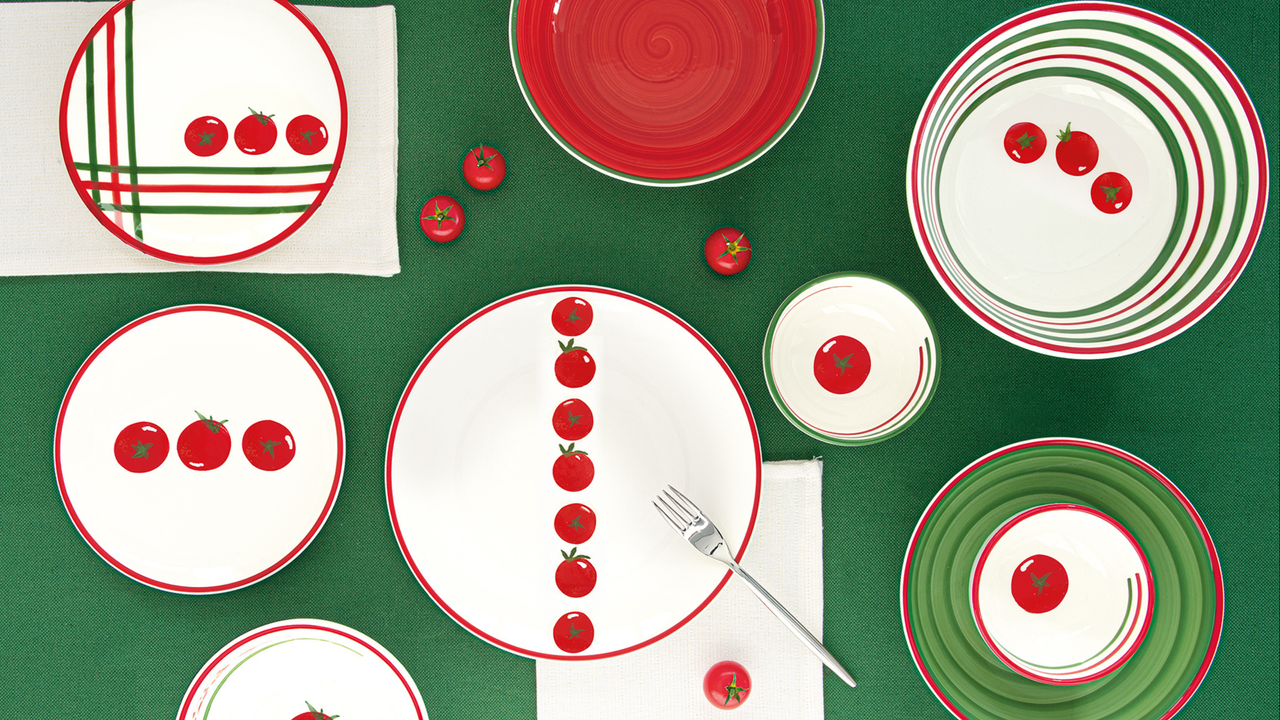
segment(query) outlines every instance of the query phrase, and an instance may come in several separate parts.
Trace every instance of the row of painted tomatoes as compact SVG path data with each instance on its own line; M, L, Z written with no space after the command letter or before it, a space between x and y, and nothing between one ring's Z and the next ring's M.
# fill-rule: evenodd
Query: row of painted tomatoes
M241 152L251 155L259 155L270 151L276 144L278 132L273 116L249 108L250 114L238 122L234 132L234 142ZM191 121L184 134L184 142L189 151L198 157L208 157L217 154L226 146L229 136L228 128L221 120L213 116L203 116ZM290 147L296 152L303 155L313 155L320 152L327 145L328 135L326 125L313 115L303 114L292 119L286 127L285 136Z
M1058 133L1058 143L1055 149L1055 160L1062 171L1071 176L1083 176L1094 170L1099 158L1099 148L1095 139L1086 132L1071 129L1071 123L1067 123L1066 128ZM1116 214L1127 208L1132 200L1132 185L1125 176L1117 172L1105 172L1094 179L1090 191L1090 197L1095 207L1103 213ZM1042 156L1047 146L1045 134L1038 125L1028 122L1019 122L1011 126L1006 132L1003 145L1007 155L1016 162L1026 164L1034 162Z
M231 432L226 426L226 420L216 420L197 411L198 419L183 429L178 438L176 452L183 465L191 470L204 471L213 470L223 465L229 457L232 445ZM157 469L168 456L170 444L167 433L155 423L143 421L130 424L120 431L114 443L114 456L119 465L129 472L144 473ZM293 435L283 424L272 420L262 420L251 424L242 437L241 448L247 460L256 468L266 471L275 471L287 466L296 455L296 444Z

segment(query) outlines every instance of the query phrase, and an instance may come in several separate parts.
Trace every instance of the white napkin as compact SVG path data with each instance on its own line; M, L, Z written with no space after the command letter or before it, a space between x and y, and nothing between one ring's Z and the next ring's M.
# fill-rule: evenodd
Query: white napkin
M586 662L536 661L537 717L541 720L579 720L589 718L652 720L750 720L754 718L820 720L824 715L823 664L792 635L738 579L731 579L714 602L682 629L652 646L615 658ZM823 633L823 584L821 495L822 461L818 460L764 463L757 527L741 564L818 639ZM727 715L703 697L702 682L705 672L720 660L735 660L748 669L753 685L747 702Z
M24 275L174 271L190 269L282 273L342 273L389 276L400 271L395 220L398 106L395 8L342 8L299 6L326 38L340 66L348 99L348 142L336 183L318 211L296 233L265 254L231 265L196 268L153 259L124 244L98 223L76 195L61 156L58 127L61 92L70 63L91 26L114 4L110 2L0 2L0 66L11 70L0 83L0 239L0 275Z

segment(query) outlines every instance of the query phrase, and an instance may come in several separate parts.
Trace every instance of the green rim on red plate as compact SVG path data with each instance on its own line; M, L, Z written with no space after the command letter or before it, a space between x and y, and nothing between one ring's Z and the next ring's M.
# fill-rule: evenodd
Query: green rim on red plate
M912 537L904 561L901 588L901 610L907 643L920 674L945 707L959 718L1016 718L1127 719L1172 717L1187 703L1209 670L1220 638L1223 613L1223 581L1215 548L1200 517L1183 494L1155 468L1122 450L1087 440L1052 438L1023 442L997 450L970 465L944 486L926 509ZM1136 653L1117 671L1097 681L1075 686L1044 685L1019 675L1005 665L985 646L973 619L969 603L970 573L985 541L1005 521L1026 509L1052 503L1072 503L1091 507L1109 515L1131 533L1149 559L1154 587L1154 611L1148 634Z

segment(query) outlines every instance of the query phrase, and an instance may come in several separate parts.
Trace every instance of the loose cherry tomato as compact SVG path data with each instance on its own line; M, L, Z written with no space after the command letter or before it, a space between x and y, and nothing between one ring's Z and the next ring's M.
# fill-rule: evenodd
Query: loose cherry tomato
M751 679L744 666L734 661L722 661L712 666L704 677L703 683L704 695L715 706L722 709L735 709L740 706L748 699L751 689Z
M567 441L577 441L589 434L593 427L593 415L586 403L579 399L571 399L563 402L553 411L552 423L556 433L563 439Z
M242 437L242 450L249 462L256 468L267 471L279 470L289 464L296 454L296 444L294 438L286 426L273 420L261 420L249 426Z
M574 347L574 340L570 339L568 343L559 342L562 352L555 362L554 370L557 380L563 385L570 388L578 388L590 383L596 373L596 365L592 357L584 347Z
M505 158L498 150L487 146L482 146L471 149L463 158L462 163L463 176L467 183L477 190L484 191L490 191L499 186L505 178L506 172Z
M704 255L707 262L714 271L723 275L734 275L745 269L750 261L752 251L750 242L742 232L730 227L723 227L710 234L704 245Z
M1124 175L1114 172L1106 172L1095 179L1091 187L1091 199L1097 209L1108 214L1116 214L1127 208L1132 200L1132 186Z
M155 423L143 421L128 425L118 434L114 446L115 459L125 470L135 473L144 473L154 470L166 459L169 448L167 434Z
M555 581L559 590L567 596L577 598L587 595L595 586L597 579L597 573L594 567L589 561L589 556L577 554L577 548L573 547L570 552L561 551L563 560L555 572Z
M593 318L593 311L591 306L586 300L575 297L569 297L558 302L553 308L551 320L554 328L558 333L568 336L577 336L582 334L591 326Z
M1024 164L1033 162L1041 157L1047 145L1045 134L1038 125L1028 122L1019 122L1010 127L1007 131L1004 138L1004 148L1009 157L1015 161Z
M211 417L206 417L196 411L200 419L187 426L180 434L177 444L177 452L180 459L187 467L200 471L206 471L218 468L226 461L230 453L231 445L230 433L225 426L226 420L216 421Z
M573 503L560 508L555 517L555 530L557 534L564 542L576 545L584 543L592 536L596 527L596 517L594 511L588 506L578 503Z
M1058 135L1059 142L1055 151L1055 158L1060 168L1069 175L1080 176L1089 173L1096 166L1099 156L1099 150L1096 141L1089 135L1082 131L1072 131L1070 122Z
M244 118L237 124L234 137L237 147L246 154L255 155L266 153L271 150L277 140L277 128L272 118L274 116L253 110L250 106L250 115Z
M1017 604L1029 613L1039 614L1053 610L1062 602L1069 588L1069 580L1065 568L1055 558L1042 554L1036 554L1023 561L1015 570L1011 578L1011 592Z
M323 710L318 710L311 706L309 702L304 701L308 710L295 716L291 720L335 720L341 716L335 715L331 716L323 712Z
M463 230L465 223L465 214L460 204L454 198L444 195L437 195L428 200L423 207L420 218L420 224L423 231L429 239L439 243L449 242L459 237Z
M210 116L203 116L192 121L188 126L184 135L184 141L188 150L197 156L204 157L212 156L224 148L228 139L228 131L226 125L216 117Z
M327 144L328 137L326 126L317 118L311 115L305 114L292 119L286 127L286 140L292 149L302 155L313 155L320 152Z
M829 392L836 394L848 394L862 386L869 374L871 366L871 358L864 344L852 337L840 335L834 337L823 343L815 354L813 367L814 377L821 386Z
M584 451L574 449L574 444L570 443L567 449L564 445L559 445L561 456L554 461L552 471L553 477L558 486L567 491L574 492L580 491L589 486L594 477L594 467L593 462Z
M570 612L562 616L555 624L553 628L553 638L557 646L563 651L569 653L578 653L587 649L591 644L594 638L594 629L590 620L585 614L578 612Z

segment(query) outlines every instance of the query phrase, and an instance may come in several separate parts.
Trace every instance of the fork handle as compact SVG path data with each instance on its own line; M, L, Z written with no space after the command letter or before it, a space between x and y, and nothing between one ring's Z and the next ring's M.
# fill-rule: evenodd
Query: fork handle
M740 577L771 612L775 614L791 632L797 636L835 675L852 687L856 687L856 682L848 672L822 645L814 636L750 575L735 562L729 564L734 573Z

